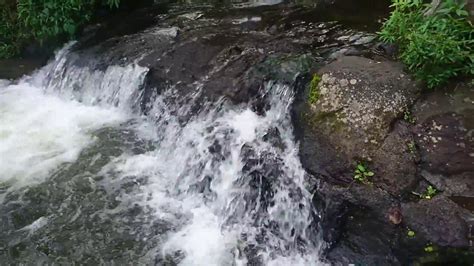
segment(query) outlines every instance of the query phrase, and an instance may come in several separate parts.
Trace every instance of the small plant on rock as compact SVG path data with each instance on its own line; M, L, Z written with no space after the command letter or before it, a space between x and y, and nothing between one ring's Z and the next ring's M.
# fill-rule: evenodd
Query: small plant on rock
M308 96L309 103L313 104L317 102L320 96L320 92L318 88L319 82L321 81L321 77L317 74L314 74L311 81L309 85L309 98Z
M427 244L424 249L424 251L428 253L432 253L435 249L432 244Z
M354 172L354 179L359 182L363 183L367 183L369 182L368 179L369 177L373 177L375 175L374 172L370 171L363 163L358 163Z
M407 143L407 149L409 153L414 154L416 151L416 145L414 141L411 141Z
M423 198L427 199L431 199L433 197L437 194L437 190L432 186L430 186L432 185L428 186L424 194L423 193Z
M409 110L405 110L407 111L404 111L404 115L403 119L407 122L411 124L415 124L416 123L416 119Z
M416 234L415 233L413 230L408 229L407 234L407 236L411 238L415 237Z
M436 195L438 191L431 185L427 187L425 192L421 194L414 192L412 192L413 194L418 196L423 199L431 199Z

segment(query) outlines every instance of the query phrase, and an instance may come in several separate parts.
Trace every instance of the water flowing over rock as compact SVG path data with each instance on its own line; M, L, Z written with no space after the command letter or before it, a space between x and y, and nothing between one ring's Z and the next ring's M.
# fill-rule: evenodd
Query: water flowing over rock
M140 92L147 69L136 65L124 66L110 66L103 70L94 70L68 65L69 53L60 54L58 58L29 81L20 81L17 93L41 90L33 85L35 80L47 81L45 87L47 95L36 96L40 104L46 104L44 97L58 102L58 107L39 105L37 109L25 110L26 114L51 112L43 108L56 108L51 111L62 115L67 111L76 115L75 105L83 106L85 115L104 116L104 119L113 119L110 114L92 113L88 108L108 109L117 108L116 112L124 114L120 124L105 124L80 130L91 142L82 144L72 158L62 159L48 168L29 158L22 162L7 149L3 155L12 155L10 164L29 164L34 167L42 167L43 173L34 173L37 179L42 174L45 180L34 186L22 174L14 172L3 180L6 187L2 207L2 241L10 253L4 255L4 260L31 263L35 258L45 263L75 261L83 263L98 263L113 260L119 263L137 260L144 262L218 265L250 261L254 263L318 263L318 227L314 221L317 215L311 204L311 196L303 186L304 172L298 159L288 112L293 93L287 85L269 81L261 85L268 106L264 116L254 112L250 105L234 105L224 99L209 102L193 113L189 109L201 94L199 87L173 104L164 102L174 97L175 90L166 90L154 97L146 117L140 116ZM268 132L277 129L286 152L264 140ZM5 111L7 115L15 112L16 100L34 95L13 95L11 100L4 95L16 87L2 90L2 99L9 100L14 106ZM57 138L52 140L42 140L40 146L62 140ZM18 182L26 182L25 187L15 188ZM28 124L30 130L36 130L35 124ZM78 140L72 139L69 144L77 145ZM46 117L37 117L47 124ZM14 145L3 142L3 146Z
M33 172L35 184L18 171L2 178L1 237L2 248L1 259L9 263L75 263L97 264L109 262L124 264L135 262L146 264L220 265L236 264L291 265L322 265L319 214L313 206L311 193L304 186L305 172L300 164L289 112L294 94L292 83L300 71L307 71L312 62L298 43L294 43L285 30L272 37L264 28L257 32L252 30L242 32L244 26L233 17L222 19L201 17L198 21L181 26L182 20L189 22L187 16L178 15L135 34L110 38L102 42L85 41L70 45L57 53L55 60L36 73L2 89L2 99L9 102L1 116L11 133L2 134L2 157L11 157L4 168L17 164L21 167L41 168L42 172ZM38 160L13 154L15 136L21 137L16 130L14 115L34 118L26 126L27 138L38 139ZM49 120L71 112L78 124L66 124L59 128L44 128L41 124L51 125ZM52 146L75 148L74 153L64 157ZM21 98L27 100L21 113L15 113ZM28 145L21 154L32 154L34 146ZM89 116L97 118L99 125L90 125ZM41 162L53 159L56 163L45 166ZM54 129L59 136L44 140L44 135L54 136ZM251 24L260 20L250 19Z

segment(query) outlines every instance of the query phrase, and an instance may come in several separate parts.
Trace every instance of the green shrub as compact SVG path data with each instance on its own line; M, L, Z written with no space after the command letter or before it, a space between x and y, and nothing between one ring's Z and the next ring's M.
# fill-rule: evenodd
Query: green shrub
M94 0L18 0L18 16L27 28L31 29L35 38L42 40L64 34L72 37L76 32L77 28L82 25L90 19L94 8L98 3ZM120 0L106 0L105 2L111 7L118 6Z
M13 56L19 51L22 39L24 35L18 22L17 21L16 13L14 12L15 6L10 4L6 4L0 5L0 58L4 58Z
M17 1L7 0L0 3L1 14L0 21L0 58L6 58L17 54L22 47L27 41L36 40L40 42L51 38L62 37L66 37L71 38L75 36L78 28L82 26L91 19L95 8L105 5L111 8L118 7L120 0L15 0Z
M457 0L443 0L439 7L435 9L433 14L427 16L426 11L432 8L431 4L424 4L422 0L392 0L394 9L390 17L384 24L380 33L381 39L386 42L399 44L400 58L417 78L426 82L429 89L445 83L450 78L461 75L474 75L474 33L473 26L468 18L468 12L464 9L464 5Z

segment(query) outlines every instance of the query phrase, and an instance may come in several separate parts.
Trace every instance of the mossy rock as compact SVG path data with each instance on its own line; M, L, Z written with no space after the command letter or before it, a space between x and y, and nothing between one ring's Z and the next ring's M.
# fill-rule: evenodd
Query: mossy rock
M407 156L406 147L406 130L400 128L394 129L394 123L403 115L403 111L416 100L419 90L414 81L404 72L401 64L389 61L380 62L360 57L346 56L323 67L314 75L308 84L304 93L305 102L301 104L297 128L302 128L303 138L300 148L305 155L302 159L304 165L311 172L319 172L321 168L318 163L323 162L327 169L333 169L328 172L323 170L327 175L344 176L344 180L351 180L353 176L354 162L361 160L369 162L371 168L382 167L378 170L382 174L374 176L376 185L381 185L396 195L406 189L414 183L416 169L413 157ZM333 155L340 159L329 158Z

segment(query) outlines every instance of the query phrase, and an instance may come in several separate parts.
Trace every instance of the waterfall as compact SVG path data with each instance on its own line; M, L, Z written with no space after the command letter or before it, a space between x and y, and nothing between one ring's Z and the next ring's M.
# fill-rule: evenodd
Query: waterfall
M135 64L107 66L101 69L94 66L77 66L68 46L59 52L53 61L30 77L26 77L14 84L0 85L0 189L1 247L9 252L0 252L0 260L9 263L70 263L188 265L320 265L321 240L317 221L319 216L312 204L312 194L305 189L305 172L300 163L289 111L294 95L292 88L276 81L266 81L264 91L270 107L264 114L256 114L247 103L236 105L223 98L214 102L203 102L199 111L191 111L192 104L201 100L202 88L196 83L196 90L182 99L171 100L177 92L172 87L157 95L144 95L143 85L148 69ZM144 114L139 107L144 97L150 97L149 110ZM17 248L21 247L19 256L12 255Z

